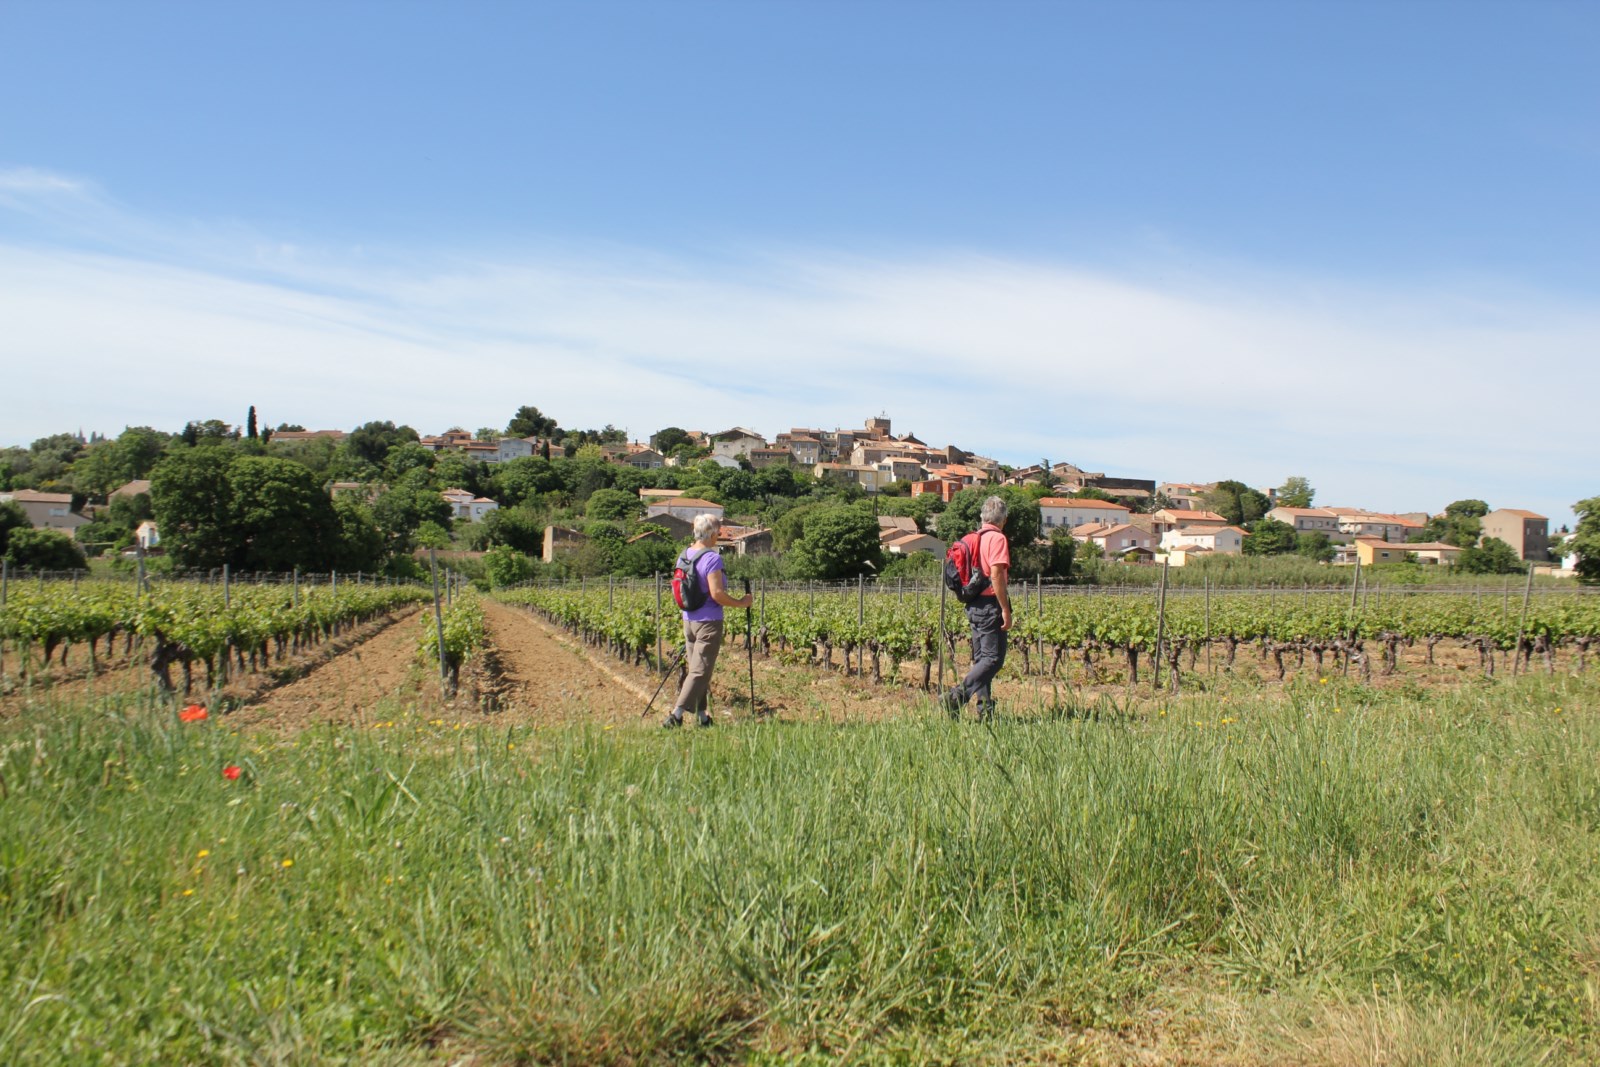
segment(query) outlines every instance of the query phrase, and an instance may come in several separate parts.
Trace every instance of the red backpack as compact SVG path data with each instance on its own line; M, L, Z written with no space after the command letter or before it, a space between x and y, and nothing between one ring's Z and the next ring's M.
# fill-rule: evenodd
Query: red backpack
M704 553L704 551L691 558L686 550L676 559L671 582L671 589L674 602L682 611L692 611L704 606L710 594L703 577L695 566Z
M944 567L944 584L964 604L975 603L991 585L990 578L982 572L979 556L982 535L985 531L981 529L954 541L947 551Z

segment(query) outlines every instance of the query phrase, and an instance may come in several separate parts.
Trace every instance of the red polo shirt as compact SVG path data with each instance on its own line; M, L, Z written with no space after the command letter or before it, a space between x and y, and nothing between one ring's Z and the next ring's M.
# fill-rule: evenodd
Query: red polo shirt
M979 543L978 560L981 572L986 576L992 576L994 566L1001 565L1008 567L1010 563L1009 544L1003 532L993 524L985 523L979 527ZM981 594L987 596L997 596L996 591L992 585Z

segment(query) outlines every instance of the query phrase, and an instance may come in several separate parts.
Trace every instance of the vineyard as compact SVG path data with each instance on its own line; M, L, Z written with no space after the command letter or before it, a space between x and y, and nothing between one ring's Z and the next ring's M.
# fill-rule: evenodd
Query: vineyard
M167 583L145 590L126 582L91 581L17 586L7 592L0 619L0 672L25 678L53 664L66 668L74 651L81 648L88 672L98 670L100 657L112 658L120 642L124 656L145 655L155 683L161 690L190 692L196 684L195 667L202 667L207 688L226 683L230 676L257 672L374 619L424 600L423 590L414 587L350 583L303 587L278 584L225 587L196 583ZM181 682L174 681L173 668L181 670Z
M1015 591L1008 668L1026 675L1060 677L1075 666L1082 682L1139 681L1141 668L1156 668L1174 692L1199 671L1233 668L1242 646L1250 646L1280 681L1292 666L1359 672L1362 678L1399 672L1406 657L1431 665L1442 641L1470 651L1486 676L1501 670L1555 669L1558 654L1570 657L1574 669L1585 670L1588 652L1600 636L1600 598L1576 593L1543 593L1522 603L1459 593L1414 593L1376 598L1321 592L1282 596L1257 593L1190 594L1161 602L1151 597L1051 592L1050 596L1026 588ZM870 676L876 682L932 687L936 671L949 670L966 644L967 627L962 607L952 599L882 590L870 594L851 588L761 594L757 611L727 613L728 632L765 655ZM525 587L498 594L503 601L528 607L552 623L630 663L671 659L682 642L676 610L652 589L634 586L587 589L572 585ZM909 679L901 669L908 663L919 670Z

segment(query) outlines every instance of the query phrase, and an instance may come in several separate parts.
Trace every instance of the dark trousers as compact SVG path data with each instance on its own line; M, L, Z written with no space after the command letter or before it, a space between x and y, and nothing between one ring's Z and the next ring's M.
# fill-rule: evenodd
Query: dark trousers
M997 597L985 596L965 608L971 627L973 651L973 662L962 683L962 695L966 698L977 696L982 705L992 704L991 683L1004 664L1007 648L1006 632L1001 628L1002 618Z

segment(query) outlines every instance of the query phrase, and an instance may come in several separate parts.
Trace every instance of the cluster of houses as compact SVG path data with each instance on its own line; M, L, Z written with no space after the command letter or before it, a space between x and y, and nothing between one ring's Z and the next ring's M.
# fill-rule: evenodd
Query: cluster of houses
M1043 484L1056 494L1039 500L1044 538L1063 528L1082 544L1094 544L1104 557L1136 562L1164 560L1177 567L1200 557L1239 554L1246 532L1204 506L1216 483L1165 482L1109 476L1062 462L1007 469L993 459L949 445L938 449L910 434L894 435L888 416L868 418L860 430L793 428L769 440L744 426L712 433L695 430L685 432L695 450L725 468L790 466L821 479L856 485L874 495L897 483L912 495L934 494L944 501L971 486ZM1460 547L1436 542L1407 542L1428 520L1426 513L1382 514L1356 508L1279 506L1266 514L1300 533L1322 533L1334 544L1337 562L1370 564L1407 559L1449 565L1459 557ZM422 446L435 452L454 451L485 463L502 463L547 452L552 442L534 436L479 440L463 430L454 429L419 439ZM1548 519L1528 510L1501 508L1482 518L1482 535L1506 541L1522 560L1550 561ZM640 490L647 520L678 541L688 537L694 515L707 512L723 517L722 506L672 490ZM20 504L35 526L73 531L90 520L72 509L70 495L19 490L0 494L0 500ZM917 530L913 520L886 516L879 519L884 551L894 555L926 550L942 556L944 543ZM679 461L637 441L599 445L606 460L642 469L676 465ZM479 523L500 505L495 500L451 487L441 493L455 519ZM772 552L771 531L724 525L723 548L738 554ZM552 526L545 531L544 557L547 562L583 544L581 532ZM273 441L344 440L344 430L276 431ZM150 551L160 545L156 524L147 522L136 532L140 546ZM149 482L136 480L116 490L113 497L148 492ZM373 486L336 482L329 491L374 493ZM1093 488L1100 500L1066 495Z

